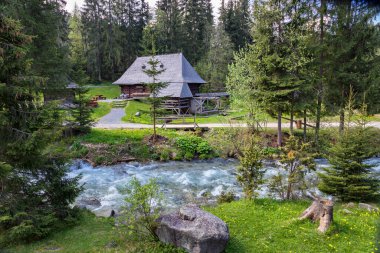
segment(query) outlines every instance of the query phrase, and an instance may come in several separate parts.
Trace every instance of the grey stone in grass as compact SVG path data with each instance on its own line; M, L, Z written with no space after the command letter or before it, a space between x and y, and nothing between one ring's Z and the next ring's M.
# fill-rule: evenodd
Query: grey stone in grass
M156 229L156 233L159 239L163 242L172 244L185 249L189 252L194 253L221 253L225 248L229 239L229 231L227 225L222 220L208 212L201 210L197 205L190 204L180 208L179 212L174 212L160 216L157 220L158 224L158 228Z
M364 209L368 211L374 211L376 212L380 210L376 207L372 205L364 203L359 203L358 207L361 209Z

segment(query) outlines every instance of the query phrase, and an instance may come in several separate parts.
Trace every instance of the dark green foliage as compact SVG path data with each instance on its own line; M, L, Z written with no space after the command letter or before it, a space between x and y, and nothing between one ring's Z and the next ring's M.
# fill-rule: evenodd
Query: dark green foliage
M94 121L92 117L93 108L88 105L90 100L87 94L88 89L82 86L77 87L75 90L75 97L73 103L73 108L70 109L70 114L69 118L70 126L75 133L84 133L89 132Z
M368 128L360 127L356 127L354 128L346 129L344 133L339 137L337 141L330 149L327 158L332 166L324 169L324 173L319 173L319 175L321 182L318 187L321 191L336 197L343 201L364 201L373 200L377 198L379 194L379 180L370 173L372 166L364 163L365 159L373 155L375 150L368 144L369 140L373 137L369 134Z
M31 63L31 74L37 76L47 78L42 86L45 94L53 94L60 89L67 85L67 79L70 70L69 53L67 13L64 9L65 1L61 0L54 1L34 0L6 0L0 2L0 9L3 5L4 9L3 14L16 20L19 20L23 28L24 33L33 36L33 40L29 47L27 54L28 58L33 60Z
M2 243L7 243L19 240L29 240L45 236L60 222L70 217L72 212L70 205L79 193L81 189L78 185L79 178L66 178L67 167L65 165L67 161L65 155L60 146L55 145L61 133L60 128L62 122L59 111L53 104L43 104L40 84L45 84L46 78L38 77L32 75L36 69L31 70L30 62L28 58L28 50L32 42L31 37L24 34L20 22L0 15L0 41L7 41L0 45L0 154L0 177L1 182L0 193L0 231L7 235Z
M220 9L220 13L219 20L220 24L228 35L234 46L234 49L237 50L244 48L247 44L251 43L252 39L250 32L251 27L251 23L250 2L247 0L228 0L226 7L224 1L222 0L222 5Z
M86 70L89 75L94 81L113 80L127 68L134 60L141 50L140 44L143 34L143 30L149 19L148 5L145 1L127 0L116 1L106 0L85 0L81 15L81 20L83 25L82 34L86 57L87 66Z
M228 64L232 63L233 57L233 45L230 40L228 36L220 24L216 27L213 30L210 41L210 45L208 51L198 63L196 67L197 72L208 82L203 89L206 92L224 91L226 89L225 86L226 77L228 73Z
M182 137L179 137L175 139L175 143L177 147L178 147L180 151L179 155L184 157L186 160L190 160L194 158L194 156L198 156L201 160L202 159L212 158L213 154L213 150L211 146L210 146L208 142L200 137L192 136L186 136Z
M263 177L265 170L263 167L263 159L262 148L252 139L247 146L243 149L242 154L239 158L240 164L237 169L237 180L242 187L244 192L247 199L252 199L257 197L257 191L264 182Z
M184 54L191 64L195 65L201 58L207 52L210 39L211 30L213 22L212 7L210 0L180 0L179 3L182 12L183 22L184 45L182 49Z

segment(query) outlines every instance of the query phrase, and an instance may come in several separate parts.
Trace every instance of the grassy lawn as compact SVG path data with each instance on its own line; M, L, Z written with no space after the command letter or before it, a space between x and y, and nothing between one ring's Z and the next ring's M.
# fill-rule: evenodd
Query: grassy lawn
M111 130L97 129L93 129L90 133L83 136L79 137L79 140L90 143L99 144L105 143L106 144L121 144L127 141L141 142L145 136L153 134L153 129L119 129ZM172 139L181 136L185 135L189 135L190 133L184 131L180 131L165 129L157 129L157 133L168 138Z
M76 226L69 228L65 228L52 234L52 235L45 239L34 243L17 245L0 252L9 253L34 253L47 252L70 253L120 252L150 252L154 253L169 252L181 252L156 242L151 242L131 240L126 239L126 236L123 230L117 228L113 225L114 221L111 219L94 217L96 216L85 212L79 224Z
M133 100L129 101L125 109L127 115L122 118L122 121L127 122L139 123L144 124L152 124L152 121L150 113L150 105L144 102L144 100ZM196 116L196 123L226 123L230 120L237 117L241 117L247 114L245 111L230 111L227 116L217 115L218 114L206 116ZM179 124L184 122L190 123L194 122L192 117L190 118L185 118L185 121L181 119L172 121L172 123L179 123ZM138 117L135 116L136 112L140 112L141 115Z
M225 252L242 253L258 252L262 253L283 252L303 252L314 253L342 252L353 253L376 252L376 238L379 213L371 213L357 209L350 209L354 214L346 214L342 212L343 207L337 204L334 210L334 223L328 232L323 235L317 232L318 225L308 221L300 221L296 219L303 210L309 206L310 201L295 201L283 202L266 199L252 201L243 200L224 204L206 209L228 223L231 237ZM138 241L128 239L123 230L114 226L112 219L98 218L85 212L79 225L61 230L54 233L46 239L30 244L15 245L1 252L18 253L56 252L63 253L105 252L180 252L161 244L142 240Z
M117 85L114 85L110 83L103 83L105 84L98 85L94 85L88 86L89 90L88 93L90 97L92 97L96 95L102 95L106 97L108 99L114 99L114 98L119 96L121 92L120 89L121 88Z
M102 117L106 115L111 111L112 105L111 103L103 102L99 102L98 105L98 107L94 108L92 115L92 118L96 121L100 119Z
M150 105L146 103L142 100L130 100L132 101L128 101L128 103L126 107L125 108L126 115L122 118L122 121L127 122L139 123L144 124L151 124L152 122L151 116L150 113ZM139 111L141 115L138 117L134 115Z
M352 209L353 214L349 215L343 213L340 205L334 207L334 224L326 234L322 235L317 232L318 225L308 221L300 221L296 218L310 205L310 201L284 202L265 199L254 201L239 201L221 205L215 208L209 208L207 209L226 222L229 226L231 238L226 250L226 252L261 252L314 252L319 253L326 252L348 252L353 253L372 252L376 252L376 236L377 225L379 218L379 213L371 213L356 209Z

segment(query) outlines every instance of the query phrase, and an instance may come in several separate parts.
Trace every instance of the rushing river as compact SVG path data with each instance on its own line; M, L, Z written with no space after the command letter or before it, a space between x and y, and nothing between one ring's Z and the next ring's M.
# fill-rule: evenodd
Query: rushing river
M80 183L84 185L84 190L77 199L75 204L89 209L98 215L108 216L112 210L119 210L123 202L124 197L121 190L127 185L131 178L135 177L144 184L151 178L157 178L165 197L165 206L169 207L175 207L188 202L209 203L215 202L217 196L223 191L233 191L239 198L242 194L241 189L237 183L236 178L236 168L238 161L231 159L227 160L221 159L215 159L210 161L176 162L154 162L147 164L132 163L107 166L92 167L90 164L79 161L74 162L68 176L73 177L81 174L82 176ZM266 171L265 178L269 178L278 173L279 164L274 161L267 161L265 164ZM371 164L377 164L373 171L376 176L380 176L380 158L373 158L366 161ZM316 177L314 172L306 174L306 180L311 188L315 187L316 181ZM328 161L321 159L316 160L318 169L328 166ZM259 192L261 197L269 196L268 188L265 184Z

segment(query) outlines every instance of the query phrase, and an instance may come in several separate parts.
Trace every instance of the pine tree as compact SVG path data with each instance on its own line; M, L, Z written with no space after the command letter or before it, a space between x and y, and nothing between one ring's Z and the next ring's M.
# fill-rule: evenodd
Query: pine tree
M156 123L157 113L160 106L162 102L165 98L159 96L160 91L165 88L169 84L162 82L157 82L157 76L163 72L165 71L163 64L153 56L152 56L150 60L148 62L149 67L148 68L143 70L143 72L147 75L152 78L152 83L147 83L148 88L151 94L151 95L148 99L148 101L151 105L152 116L153 120L153 127L154 131L152 140L154 144L156 141L157 136L156 131Z
M161 0L157 2L156 18L156 22L155 27L157 38L157 52L162 53L175 53L180 52L183 46L183 39L182 14L180 9L178 0Z
M239 157L240 165L237 169L237 180L242 187L246 198L251 199L257 197L257 191L264 182L263 178L265 171L263 167L263 159L262 148L252 139L242 152L242 156Z
M366 125L368 121L367 111L367 107L363 102L359 114L354 112L354 107L355 103L353 89L351 86L345 109L346 126L343 133L340 134L337 141L330 149L327 157L332 167L323 168L324 172L318 174L321 180L319 188L322 192L333 195L343 201L364 201L373 200L379 197L380 180L371 175L371 169L374 165L365 164L365 159L374 155L376 151L372 149L368 142L372 137Z
M33 71L34 75L43 76L47 78L43 88L45 94L56 94L61 89L66 86L70 70L69 52L68 25L67 21L68 15L64 8L65 4L64 0L7 0L0 3L4 8L4 15L8 16L20 21L23 26L23 31L27 34L35 36L28 52L28 57L33 59L31 70Z
M73 103L73 108L70 109L70 122L73 129L75 133L86 133L90 131L94 121L92 118L92 107L89 106L90 99L87 94L88 88L84 87L83 85L79 85L79 87L75 89L75 97Z
M65 154L61 152L57 144L62 122L59 111L52 105L43 103L41 95L41 84L45 83L48 78L36 76L30 62L28 51L32 45L32 36L28 36L23 33L23 28L18 21L0 15L0 39L1 43L0 48L0 166L0 220L5 221L0 223L0 229L6 231L6 241L13 242L20 240L28 240L46 236L54 227L73 214L70 205L78 195L81 189L78 185L79 178L68 179L66 175L67 171Z
M378 49L379 36L378 29L373 23L373 19L378 14L378 9L372 7L370 2L362 1L333 1L334 9L330 16L332 20L330 29L331 31L326 38L329 45L327 50L328 56L328 64L326 68L327 73L326 104L331 111L340 115L340 132L343 132L345 119L344 114L345 103L350 91L351 86L357 95L357 106L361 104L364 95L372 85L380 86L371 82L374 80L370 78L371 70L378 64L376 60L375 54Z
M69 21L69 25L70 31L69 35L70 43L70 60L71 64L70 79L77 83L84 84L88 82L89 78L86 73L86 67L87 63L86 61L84 40L82 35L83 31L83 25L81 19L81 15L77 5L75 5L73 13Z
M252 42L250 31L251 25L251 13L249 7L249 0L229 0L226 7L223 0L222 5L220 11L219 22L226 32L230 38L234 46L234 49L237 50L243 48L248 44Z
M212 8L210 0L193 0L189 1L185 0L181 0L180 3L181 11L183 18L184 44L183 48L183 52L191 64L195 65L207 51L209 47L210 37L213 21Z
M233 58L233 45L230 40L228 36L222 27L219 25L213 29L213 31L210 42L210 47L208 51L196 66L197 72L207 81L207 85L205 89L209 92L214 91L225 91L226 87L225 86L226 77L228 73L228 65L232 62Z

